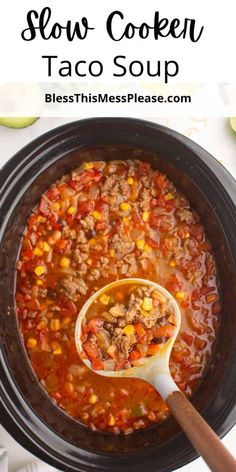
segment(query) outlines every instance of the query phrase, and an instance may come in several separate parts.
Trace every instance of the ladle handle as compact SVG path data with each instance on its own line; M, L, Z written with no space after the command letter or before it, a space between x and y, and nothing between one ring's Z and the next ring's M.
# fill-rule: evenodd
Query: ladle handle
M197 411L182 392L178 391L174 391L167 397L166 401L171 411L187 436L195 448L203 458L212 472L236 472L236 461L230 453L229 453L215 433Z

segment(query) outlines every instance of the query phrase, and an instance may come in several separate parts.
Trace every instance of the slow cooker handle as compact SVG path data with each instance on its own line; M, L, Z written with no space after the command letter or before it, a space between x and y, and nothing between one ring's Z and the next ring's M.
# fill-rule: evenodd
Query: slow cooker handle
M193 406L182 392L178 391L174 391L167 397L166 401L176 419L195 448L203 458L212 472L236 472L236 461L222 443L219 438L202 417Z

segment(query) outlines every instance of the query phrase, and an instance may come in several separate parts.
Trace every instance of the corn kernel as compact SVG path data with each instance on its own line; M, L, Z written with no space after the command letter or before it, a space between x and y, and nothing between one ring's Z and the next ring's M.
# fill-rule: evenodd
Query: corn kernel
M128 225L130 222L130 218L126 216L122 218L124 219L123 220L124 224Z
M46 272L46 268L43 266L40 265L38 266L34 269L34 271L37 276L41 276L42 275Z
M174 195L173 194L169 192L169 193L166 194L164 198L165 198L166 202L167 201L174 199Z
M88 265L92 265L93 262L91 258L88 258L90 259L86 259L88 260L86 261Z
M169 264L169 267L173 268L177 265L176 264L175 260L172 259L170 260L168 266Z
M126 202L122 202L120 205L120 210L123 211L128 211L132 208L131 207L130 203Z
M50 328L51 330L56 332L56 331L60 330L60 320L58 319L51 319L50 326Z
M92 247L93 246L97 243L96 242L95 238L91 238L89 241L89 243Z
M94 219L98 221L101 220L102 216L101 213L95 210L92 212L92 217L93 215Z
M37 279L36 281L36 285L38 286L42 286L43 285L43 281L41 279Z
M59 212L60 208L60 204L57 202L56 202L51 205L53 206L51 206L53 211L55 212Z
M185 293L182 291L177 291L175 294L175 295L177 299L177 300L182 301L185 297Z
M128 336L132 335L134 333L135 329L133 325L126 325L123 329L124 334Z
M56 355L61 355L62 353L62 349L60 345L59 345L53 350L53 354Z
M99 302L104 305L108 305L110 301L110 296L106 295L107 294L102 294L99 298Z
M92 394L89 399L89 403L92 404L94 404L98 402L99 400L98 396L94 394Z
M112 247L110 250L109 248L109 255L112 257L114 257L115 253L115 251Z
M110 415L108 422L109 427L110 426L114 426L115 424L115 419L113 415Z
M46 218L41 216L40 214L37 218L38 222L43 223L46 221Z
M68 257L64 256L60 259L59 265L60 263L60 267L64 268L68 268L70 265L70 259Z
M150 311L153 307L153 299L149 297L144 297L143 301L141 306L143 310L148 311Z
M63 319L62 323L62 327L64 327L64 328L68 326L70 324L71 320L71 318L69 317L67 317Z
M32 349L34 349L37 345L37 340L34 338L28 338L27 343L27 348Z
M146 211L143 211L142 215L142 219L145 223L146 222L149 220L150 212Z
M132 177L128 177L127 180L128 185L133 185L134 183L134 179Z
M74 206L70 206L67 211L68 216L69 215L72 215L76 212L76 208Z
M143 250L145 245L145 240L139 239L140 240L136 240L136 245L139 250Z
M35 256L39 256L39 257L43 255L43 251L37 247L35 247L33 251L33 253Z
M85 170L89 170L93 169L94 165L94 163L90 162L85 162L83 166Z
M49 252L51 249L48 243L47 242L43 242L43 243L42 247L44 252Z
M41 330L45 329L47 325L47 321L45 320L43 320L39 322L36 327L38 329L36 330Z
M146 243L144 247L144 251L150 253L151 251L151 247Z

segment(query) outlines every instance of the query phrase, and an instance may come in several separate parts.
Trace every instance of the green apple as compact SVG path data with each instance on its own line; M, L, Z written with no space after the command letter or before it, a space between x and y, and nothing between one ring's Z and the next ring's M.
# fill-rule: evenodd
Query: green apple
M233 131L236 132L236 117L232 117L228 120L230 121L230 125Z
M19 84L14 83L10 84L6 84L0 87L0 125L1 125L13 128L23 128L32 125L41 115L43 108L43 93L41 87L37 84Z

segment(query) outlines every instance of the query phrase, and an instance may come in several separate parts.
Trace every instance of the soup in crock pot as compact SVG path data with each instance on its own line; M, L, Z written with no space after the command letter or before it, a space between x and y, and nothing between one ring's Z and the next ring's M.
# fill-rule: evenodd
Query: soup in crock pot
M79 312L87 298L101 287L115 280L128 277L139 277L157 282L171 292L179 304L182 317L181 329L172 351L170 366L172 377L181 390L190 396L201 380L209 360L218 325L221 308L216 278L216 267L212 249L198 215L191 207L187 199L164 174L151 168L149 163L141 161L86 162L50 187L44 194L30 216L24 233L17 265L16 309L21 331L31 364L41 384L60 408L93 430L105 430L116 434L123 433L128 434L164 420L168 415L168 408L154 388L144 381L136 379L118 379L104 378L89 370L79 358L74 339L75 323ZM135 332L139 341L135 346L129 343L126 354L119 350L119 361L142 357L142 345L146 347L145 336L148 330L141 318L135 324ZM172 330L173 320L169 316L160 321L159 331L150 344L154 352ZM100 329L100 334L102 349L110 348L109 339L105 339L103 329L111 334L113 320L104 320L104 326L98 326L91 316L91 325ZM97 355L95 343L91 341L88 351L96 363L101 362L101 354ZM127 335L122 331L121 338ZM116 302L123 304L123 299Z

